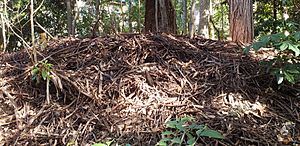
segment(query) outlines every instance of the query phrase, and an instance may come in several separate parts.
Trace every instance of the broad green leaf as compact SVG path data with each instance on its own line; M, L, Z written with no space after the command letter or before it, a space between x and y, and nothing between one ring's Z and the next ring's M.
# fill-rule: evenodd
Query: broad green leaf
M193 123L189 126L189 128L197 130L203 129L205 126L204 125L200 125Z
M247 54L245 55L249 54L250 50L252 46L251 44L250 46L246 46L243 50L243 54Z
M277 42L281 40L286 38L286 35L285 37L284 33L279 33L275 34L272 34L270 37L272 38L270 40L274 42Z
M155 145L162 146L167 146L167 143L166 142L161 140L162 141L157 142L159 143Z
M299 74L300 73L299 70L298 70L295 68L286 70L288 73L297 74Z
M267 36L263 36L259 39L260 41L261 42L262 42L266 44L271 40L271 39L270 35L265 35Z
M295 83L294 76L286 72L284 72L284 76L287 81L289 81L289 82L294 84Z
M179 130L184 132L185 131L187 130L185 129L187 128L183 127L183 123L179 123L181 124L176 125L176 128Z
M181 139L178 137L176 137L172 139L171 142L175 144L181 144Z
M282 51L286 50L289 46L289 42L287 41L283 41L285 42L280 43L279 49Z
M189 139L194 137L191 133L187 132L186 134Z
M224 136L220 133L214 130L207 129L207 130L202 131L200 134L200 136L204 136L212 138L223 139L224 139Z
M43 80L46 80L48 76L48 72L44 71L42 71L42 76Z
M300 31L298 31L292 34L293 37L296 41L300 40Z
M189 116L188 116L181 118L181 120L179 121L186 122L194 120L194 118Z
M293 51L294 52L296 57L299 56L300 52L299 48L298 50L298 45L290 44L289 45L288 49Z
M178 122L176 121L169 121L166 123L166 127L169 128L176 128L176 125L178 125Z
M196 141L194 137L193 138L189 138L187 142L188 145L193 145L197 142Z
M171 138L164 138L159 141L167 142L165 141L171 141Z
M40 69L36 67L32 70L32 74L35 74L33 75L38 74L39 70Z
M105 142L107 146L109 146L114 142L114 138L113 140Z
M267 45L263 42L257 41L259 42L255 42L252 46L255 51L257 51L261 48L266 46Z
M172 134L173 136L173 132L169 131L166 131L161 134L163 135L171 135Z
M131 144L127 144L124 146L131 146Z

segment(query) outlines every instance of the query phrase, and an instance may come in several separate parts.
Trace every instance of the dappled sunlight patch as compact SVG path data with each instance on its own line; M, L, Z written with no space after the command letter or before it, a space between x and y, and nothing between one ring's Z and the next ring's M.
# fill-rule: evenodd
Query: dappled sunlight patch
M263 117L266 112L266 105L257 101L253 103L248 100L245 99L241 94L237 93L229 93L227 94L222 94L215 97L212 101L213 107L219 109L220 114L224 115L228 115L240 117L251 114L257 117Z

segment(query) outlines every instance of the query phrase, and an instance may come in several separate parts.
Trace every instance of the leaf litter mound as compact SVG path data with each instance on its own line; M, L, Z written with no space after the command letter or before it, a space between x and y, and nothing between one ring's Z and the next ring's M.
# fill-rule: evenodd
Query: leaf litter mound
M204 124L211 128L220 132L226 137L222 140L206 138L199 139L198 143L209 145L270 145L295 144L300 141L299 89L299 85L281 87L279 91L274 78L264 73L264 68L259 66L260 57L242 54L242 49L233 43L209 40L199 37L192 39L182 36L175 36L164 34L148 34L142 35L129 34L112 37L87 38L83 39L66 38L49 42L46 47L38 53L39 60L46 60L53 65L50 87L51 104L46 104L46 84L44 80L39 83L33 82L31 73L33 65L26 50L11 53L1 54L0 65L0 117L0 143L7 145L87 145L112 139L120 143L129 143L133 145L154 145L161 139L161 134L165 129L165 123L169 120L187 116L193 116L199 124Z

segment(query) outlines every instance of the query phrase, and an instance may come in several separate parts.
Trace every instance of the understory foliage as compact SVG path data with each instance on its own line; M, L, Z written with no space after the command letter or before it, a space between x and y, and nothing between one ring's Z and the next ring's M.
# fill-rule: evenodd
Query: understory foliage
M37 84L38 83L42 80L40 79L46 80L51 78L50 73L52 69L53 64L47 62L49 61L46 60L44 61L42 61L38 63L38 64L33 67L32 72L32 79L34 82L35 80Z
M279 84L283 83L284 79L290 83L294 84L300 80L300 65L299 61L300 49L300 32L298 31L291 33L291 34L287 31L284 32L282 32L261 37L257 42L253 43L253 45L252 46L246 48L247 53L249 51L251 47L256 51L261 50L259 49L269 47L273 48L277 55L273 57L273 58L266 61L261 62L263 66L265 64L267 68L267 72L272 74L276 76L277 80L278 85Z
M197 124L194 120L194 118L192 117L187 116L187 117L180 118L173 120L169 121L166 123L166 127L168 130L163 132L162 135L163 138L159 141L157 145L160 146L164 146L177 144L182 145L187 145L191 146L195 145L200 137L207 137L219 139L223 139L224 138L222 134L214 130L209 129L206 125Z

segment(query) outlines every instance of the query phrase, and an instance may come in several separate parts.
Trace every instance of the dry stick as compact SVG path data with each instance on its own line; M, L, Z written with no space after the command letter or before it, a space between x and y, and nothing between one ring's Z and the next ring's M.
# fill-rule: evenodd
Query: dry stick
M0 88L1 91L6 95L13 106L14 107L14 111L16 119L17 127L21 128L19 127L21 127L20 122L19 124L20 119L17 112L18 112L18 108L17 104L14 100L14 97L8 92L3 88Z
M2 28L2 34L3 36L2 35L3 39L3 50L5 53L6 49L6 30L5 32L6 27L5 29L4 15L2 13L0 14L1 20L2 24L1 22ZM6 6L6 3L5 4Z
M69 78L60 74L58 74L56 75L65 80L75 87L78 91L79 92L86 96L91 98L92 100L93 98L93 96L81 90L76 84L77 83L72 82Z
M46 94L47 104L50 104L50 100L49 87L49 81L50 81L49 77L47 77L46 84Z
M34 29L34 24L33 20L34 10L33 11L34 7L34 3L33 0L31 0L30 11L30 16L31 30L31 37L32 41L33 53L34 64L38 63L37 62L37 55L35 46L35 42Z
M51 37L52 40L54 37L55 36L53 36L42 26L35 20L35 22L45 33Z

